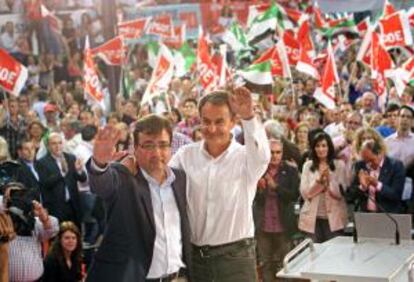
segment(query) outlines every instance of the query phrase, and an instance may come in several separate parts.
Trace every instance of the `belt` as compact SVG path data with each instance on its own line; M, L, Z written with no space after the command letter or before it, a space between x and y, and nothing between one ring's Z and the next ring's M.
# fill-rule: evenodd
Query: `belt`
M180 270L174 273L169 274L163 277L158 278L154 278L146 279L146 282L170 282L180 277L184 277L185 276L185 272L184 269L180 269Z
M205 245L201 246L193 245L193 250L200 255L201 258L206 258L223 255L230 251L234 251L234 249L250 246L254 244L255 242L254 238L247 238L245 239L244 239L233 242L220 245Z

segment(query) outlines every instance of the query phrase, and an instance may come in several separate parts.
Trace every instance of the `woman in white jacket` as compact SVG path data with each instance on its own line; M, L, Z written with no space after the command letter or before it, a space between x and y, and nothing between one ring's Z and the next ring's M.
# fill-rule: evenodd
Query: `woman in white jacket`
M314 241L320 243L330 239L341 234L347 223L347 210L345 200L341 193L341 189L346 189L346 171L344 163L340 160L335 160L335 155L334 148L330 136L323 132L316 134L311 142L309 159L304 165L302 172L301 179L300 192L304 200L304 204L301 210L299 220L299 229L309 234Z

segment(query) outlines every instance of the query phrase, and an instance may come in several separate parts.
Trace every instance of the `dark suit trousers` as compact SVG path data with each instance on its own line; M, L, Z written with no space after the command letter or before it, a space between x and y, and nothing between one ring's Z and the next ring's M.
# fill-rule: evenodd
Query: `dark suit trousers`
M266 232L259 230L256 235L258 248L258 258L262 268L263 282L274 282L276 273L282 268L283 260L284 256L288 253L291 247L291 242L286 234L282 232L278 233L272 233Z
M255 282L257 277L256 272L256 260L255 243L253 239L249 243L241 244L233 244L230 246L223 248L214 248L209 251L204 252L194 245L192 250L193 276L193 281L202 282Z

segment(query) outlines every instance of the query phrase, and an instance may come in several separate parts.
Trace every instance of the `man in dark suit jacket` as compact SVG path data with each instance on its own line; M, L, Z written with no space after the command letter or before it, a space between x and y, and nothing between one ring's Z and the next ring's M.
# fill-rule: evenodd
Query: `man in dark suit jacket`
M41 188L40 186L39 175L37 171L37 163L35 160L35 151L34 144L30 140L24 139L17 144L17 152L18 156L17 163L19 164L19 168L16 171L16 176L15 174L16 181L22 183L26 187L34 190L36 194L37 201L40 201Z
M262 264L263 280L265 282L274 280L275 274L280 267L284 257L290 249L291 241L292 237L297 230L298 223L294 213L294 206L299 197L299 174L297 168L282 160L283 156L283 140L270 139L271 160L267 172L259 182L257 191L253 206L253 211L259 255L259 259Z
M47 208L50 214L58 218L60 222L65 221L73 221L79 228L81 221L81 212L79 194L77 181L85 182L87 178L81 161L76 159L74 155L63 152L63 137L58 133L51 133L48 139L48 151L47 155L40 159L37 167L41 185L41 194L45 208Z
M103 241L96 254L94 260L87 276L87 281L97 281L101 282L110 281L124 282L147 281L170 281L183 275L190 277L190 235L189 224L186 212L186 178L183 171L168 168L167 164L171 156L171 144L172 130L169 121L156 115L150 115L138 121L134 130L135 159L138 166L128 169L123 165L115 163L109 164L110 160L115 157L111 155L120 135L118 130L109 126L98 132L95 142L93 157L87 164L91 190L104 200L107 215Z
M402 200L402 193L404 188L405 178L405 170L402 162L396 159L391 158L385 155L385 149L381 147L378 141L371 140L366 142L362 145L360 155L363 160L357 162L354 167L353 180L350 188L347 193L349 201L353 202L356 208L362 211L375 212L383 212L381 207L386 211L392 213L400 213L404 212L404 208Z

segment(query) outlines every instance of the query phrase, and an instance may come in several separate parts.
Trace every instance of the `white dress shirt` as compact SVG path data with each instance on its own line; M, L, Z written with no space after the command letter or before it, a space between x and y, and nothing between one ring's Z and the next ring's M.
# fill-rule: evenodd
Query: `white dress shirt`
M88 160L92 157L93 153L93 144L90 142L82 140L76 147L73 152L77 159L79 159L83 162L84 166L84 170L86 170L85 165ZM90 192L89 180L87 180L83 182L78 181L78 190L81 192Z
M405 167L408 166L414 162L414 134L410 132L407 136L403 137L398 135L398 131L385 139L385 143L387 147L387 155L391 157L399 160L403 162Z
M185 267L182 258L182 242L180 216L178 208L171 184L175 180L175 176L172 170L167 167L167 178L161 185L153 178L141 169L141 171L144 177L148 182L150 190L154 217L156 234L152 260L149 271L147 275L147 279L160 278L179 271L180 268Z
M233 139L227 149L219 156L214 158L206 151L204 141L191 144L181 148L173 157L170 163L172 167L183 169L187 175L187 189L188 213L191 230L191 239L192 243L199 246L206 245L219 245L233 242L254 236L254 225L252 213L252 205L256 191L257 182L266 171L270 158L270 150L264 126L255 118L248 121L242 121L246 146L239 144Z

